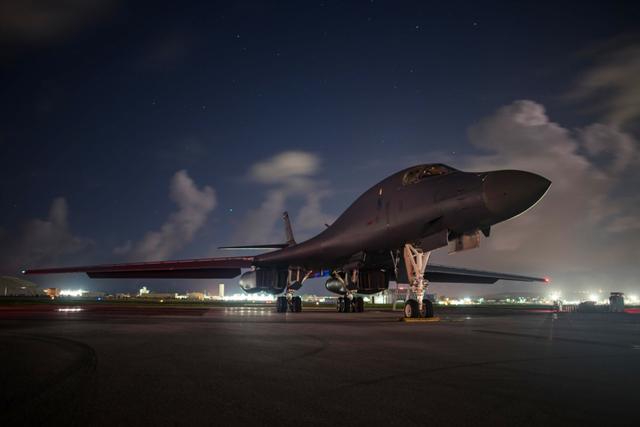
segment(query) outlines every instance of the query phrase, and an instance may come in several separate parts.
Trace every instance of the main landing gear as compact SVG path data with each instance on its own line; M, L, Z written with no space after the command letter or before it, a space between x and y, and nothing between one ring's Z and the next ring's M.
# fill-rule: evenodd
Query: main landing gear
M337 301L337 311L342 313L357 312L364 312L364 301L362 297L357 297L350 294L343 297L339 297Z
M434 317L433 303L424 297L427 284L424 274L430 254L430 252L424 252L421 248L417 248L410 244L405 244L403 251L404 261L409 282L410 290L408 293L404 309L404 316L407 318L423 317L430 318Z
M276 301L276 311L280 313L289 311L294 312L302 312L302 302L301 297L288 294L289 295L283 296L279 296Z
M285 295L278 297L276 301L276 312L283 313L288 311L293 312L302 312L302 301L300 296L294 296L294 291L299 290L306 279L311 275L312 271L307 271L306 273L300 268L289 268L287 280L287 285L285 291Z

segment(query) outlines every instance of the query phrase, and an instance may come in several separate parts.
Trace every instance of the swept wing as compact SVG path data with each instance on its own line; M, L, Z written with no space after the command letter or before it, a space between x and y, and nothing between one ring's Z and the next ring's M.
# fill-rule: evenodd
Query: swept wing
M504 273L453 267L446 266L435 264L429 264L425 272L425 278L431 282L456 283L467 283L492 284L500 280L504 280L526 282L541 282L548 283L549 279L545 278Z
M209 258L182 260L146 262L87 266L80 266L57 268L48 268L24 270L22 274L84 273L91 278L232 278L241 274L241 268L251 268L253 261L253 257L225 257L223 258Z

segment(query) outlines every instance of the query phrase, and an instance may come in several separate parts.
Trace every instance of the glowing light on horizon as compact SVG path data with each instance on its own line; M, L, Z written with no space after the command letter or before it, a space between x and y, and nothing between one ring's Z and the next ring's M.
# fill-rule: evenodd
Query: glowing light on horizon
M235 295L225 296L221 299L224 301L237 302L271 302L275 301L275 296L271 295L259 294L233 294Z
M74 290L68 289L64 289L66 290L61 290L59 294L61 296L80 297L86 292L87 291L85 291L81 289Z

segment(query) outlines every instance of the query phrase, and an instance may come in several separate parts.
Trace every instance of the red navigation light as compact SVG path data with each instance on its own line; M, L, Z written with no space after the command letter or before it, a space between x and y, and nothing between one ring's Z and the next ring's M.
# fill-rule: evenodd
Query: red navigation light
M552 280L548 277L545 277L544 280L545 283L550 283L551 281Z

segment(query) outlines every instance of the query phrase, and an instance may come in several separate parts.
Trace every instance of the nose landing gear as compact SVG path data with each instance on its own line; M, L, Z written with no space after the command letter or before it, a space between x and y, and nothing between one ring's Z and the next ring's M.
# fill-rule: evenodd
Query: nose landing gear
M421 249L417 248L410 244L405 244L403 251L404 262L410 287L404 309L404 318L411 318L422 317L429 318L434 317L433 303L424 297L426 288L428 283L424 277L424 273L430 256L430 252L425 252Z

